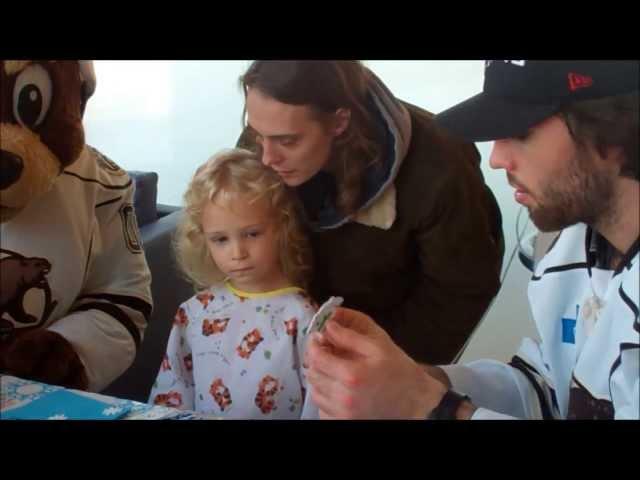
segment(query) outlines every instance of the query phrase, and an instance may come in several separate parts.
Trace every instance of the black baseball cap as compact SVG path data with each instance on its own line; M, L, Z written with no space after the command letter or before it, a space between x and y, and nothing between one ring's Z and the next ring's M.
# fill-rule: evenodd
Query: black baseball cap
M564 106L575 101L607 97L630 93L638 90L639 62L618 60L580 60L487 60L485 64L485 74L483 92L435 116L436 123L451 133L468 141L487 141L523 135L533 126L556 113Z

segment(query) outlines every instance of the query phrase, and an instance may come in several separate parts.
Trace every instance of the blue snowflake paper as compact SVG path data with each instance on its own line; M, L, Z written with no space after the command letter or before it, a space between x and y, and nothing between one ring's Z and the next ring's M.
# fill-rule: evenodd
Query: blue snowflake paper
M58 390L43 395L23 406L5 410L0 414L3 419L12 420L113 420L121 418L131 410L131 406L122 404L117 405L104 402L67 390Z

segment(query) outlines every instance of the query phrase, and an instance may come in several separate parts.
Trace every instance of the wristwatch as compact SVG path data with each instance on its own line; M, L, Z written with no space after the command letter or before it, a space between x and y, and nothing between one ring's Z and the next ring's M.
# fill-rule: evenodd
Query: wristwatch
M465 401L470 401L470 397L456 392L450 389L446 392L438 405L433 409L427 419L436 420L456 420L456 414L461 403Z

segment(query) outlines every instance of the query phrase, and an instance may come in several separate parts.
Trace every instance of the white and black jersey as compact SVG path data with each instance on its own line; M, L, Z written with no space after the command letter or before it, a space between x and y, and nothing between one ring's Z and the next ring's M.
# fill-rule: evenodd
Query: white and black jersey
M143 252L132 202L134 187L128 174L93 148L86 146L78 160L61 173L50 191L30 204L16 217L1 225L0 268L2 281L0 309L0 333L10 335L14 329L45 327L62 335L72 344L83 362L89 379L89 390L100 391L120 375L132 362L143 335L152 307L150 288L150 274Z
M637 240L614 271L603 267L609 263L598 261L608 251L606 240L587 226L580 224L564 230L545 257L537 265L529 286L529 301L541 342L525 339L509 365L496 361L482 360L462 366L445 367L455 389L468 393L479 408L473 418L500 418L504 415L526 418L640 419L640 397L639 248Z

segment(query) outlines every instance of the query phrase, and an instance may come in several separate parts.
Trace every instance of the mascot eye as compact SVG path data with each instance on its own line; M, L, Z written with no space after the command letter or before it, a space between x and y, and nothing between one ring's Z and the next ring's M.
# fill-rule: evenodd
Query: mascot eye
M37 64L32 64L23 70L18 76L15 83L13 94L13 113L16 120L22 125L31 129L41 124L45 117L50 107L52 95L52 83L49 74L45 68Z

